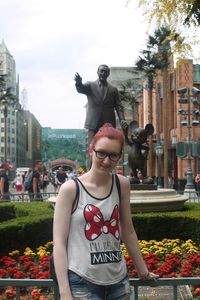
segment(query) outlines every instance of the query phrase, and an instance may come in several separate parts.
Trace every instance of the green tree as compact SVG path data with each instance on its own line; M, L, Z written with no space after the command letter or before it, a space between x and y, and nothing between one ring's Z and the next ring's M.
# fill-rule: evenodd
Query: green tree
M183 25L192 26L190 25L199 26L200 24L200 4L199 0L172 0L168 1L164 0L139 0L139 5L143 7L146 15L148 16L150 20L155 19L158 25L159 26L165 24L170 24L173 29L177 28L177 24L179 26Z
M157 58L157 56L155 52L149 49L145 50L141 50L141 54L135 64L137 69L137 70L143 72L143 73L147 80L148 96L149 109L148 114L148 123L152 123L153 120L152 115L152 97L153 81L156 70L156 69L160 68L159 62ZM152 176L152 154L152 140L150 137L150 141L149 162L148 160L149 166L149 176L153 177Z
M139 97L143 92L143 78L142 80L141 76L135 77L134 75L134 83L133 80L128 80L125 82L121 84L119 91L121 100L126 103L127 103L130 108L131 106L132 114L132 118L133 120L137 120L138 111L137 107L138 105L137 100ZM135 74L139 72L137 71L133 72Z
M185 58L189 56L194 56L193 50L194 46L199 44L200 40L199 38L200 12L200 0L150 0L138 0L139 6L144 10L144 15L147 19L150 25L153 24L154 27L159 28L162 26L167 26L171 31L171 35L167 38L173 42L173 45L171 42L171 51L181 58ZM176 32L183 33L174 40L174 33ZM131 2L133 0L128 0L127 3Z
M136 67L145 74L147 79L148 85L148 100L149 112L148 120L151 124L153 122L152 107L152 93L154 78L158 69L160 69L162 73L163 79L163 96L164 100L163 102L165 107L163 108L165 112L163 122L163 128L165 140L164 151L164 168L165 172L164 176L165 180L165 188L168 184L168 134L167 119L168 105L167 101L168 99L167 94L168 86L167 88L168 76L168 64L169 58L172 53L171 46L174 43L178 40L181 41L179 34L172 30L168 27L163 26L158 29L154 31L153 35L148 36L147 46L147 50L143 50L142 54L136 62ZM152 164L153 156L152 141L150 136L149 166L150 173L152 171ZM153 174L148 174L151 176Z

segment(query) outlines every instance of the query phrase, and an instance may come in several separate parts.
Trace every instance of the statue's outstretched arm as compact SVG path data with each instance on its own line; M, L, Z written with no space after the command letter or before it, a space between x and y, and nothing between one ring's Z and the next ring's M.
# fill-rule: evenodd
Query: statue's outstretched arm
M89 92L89 88L87 84L83 84L82 82L82 78L79 74L78 71L75 75L74 79L75 81L75 85L78 93L82 93L87 95Z

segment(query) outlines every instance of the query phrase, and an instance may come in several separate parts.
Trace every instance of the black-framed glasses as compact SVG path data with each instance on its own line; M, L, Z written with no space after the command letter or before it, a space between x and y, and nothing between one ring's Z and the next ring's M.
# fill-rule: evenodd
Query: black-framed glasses
M120 153L111 152L113 153L108 153L103 151L99 151L94 148L93 147L93 151L95 152L97 158L102 159L106 159L104 158L109 157L110 160L116 162L120 159L121 155L121 151Z

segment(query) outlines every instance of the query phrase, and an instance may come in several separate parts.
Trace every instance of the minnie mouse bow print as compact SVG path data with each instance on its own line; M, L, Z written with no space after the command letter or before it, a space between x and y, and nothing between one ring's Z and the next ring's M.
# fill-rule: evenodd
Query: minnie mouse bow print
M92 241L99 237L102 233L105 234L111 233L118 241L119 239L119 210L118 205L115 206L111 215L110 220L104 221L104 218L99 208L91 204L88 204L84 209L84 216L86 221L85 230L85 234L86 238L90 241Z

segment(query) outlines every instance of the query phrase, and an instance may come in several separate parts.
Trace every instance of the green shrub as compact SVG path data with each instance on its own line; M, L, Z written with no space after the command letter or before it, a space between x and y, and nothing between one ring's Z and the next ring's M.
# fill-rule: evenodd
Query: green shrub
M0 254L1 256L6 254L10 251L17 249L21 251L28 247L35 248L47 242L52 240L53 213L53 208L51 204L43 202L31 202L27 203L20 203L0 204L0 213L5 207L9 210L13 210L15 214L15 218L10 219L5 221L0 224Z
M183 240L190 239L200 243L200 203L185 203L185 210L181 211L171 212L148 213L138 214L133 214L133 223L137 233L139 239L151 240L149 239L161 240L164 238L179 238Z
M0 227L0 256L5 255L9 252L17 249L22 251L27 247L35 249L39 246L44 244L48 241L52 241L53 213L53 209L52 205L46 202L27 202L25 203L12 203L0 204L0 218L1 222ZM200 203L186 203L184 211L155 213L133 214L133 222L139 239L143 239L148 240L152 239L157 240L161 240L164 238L179 238L183 240L191 239L198 243L200 240Z
M0 207L0 223L11 219L15 218L15 210L13 204L12 206L8 204L1 204Z

